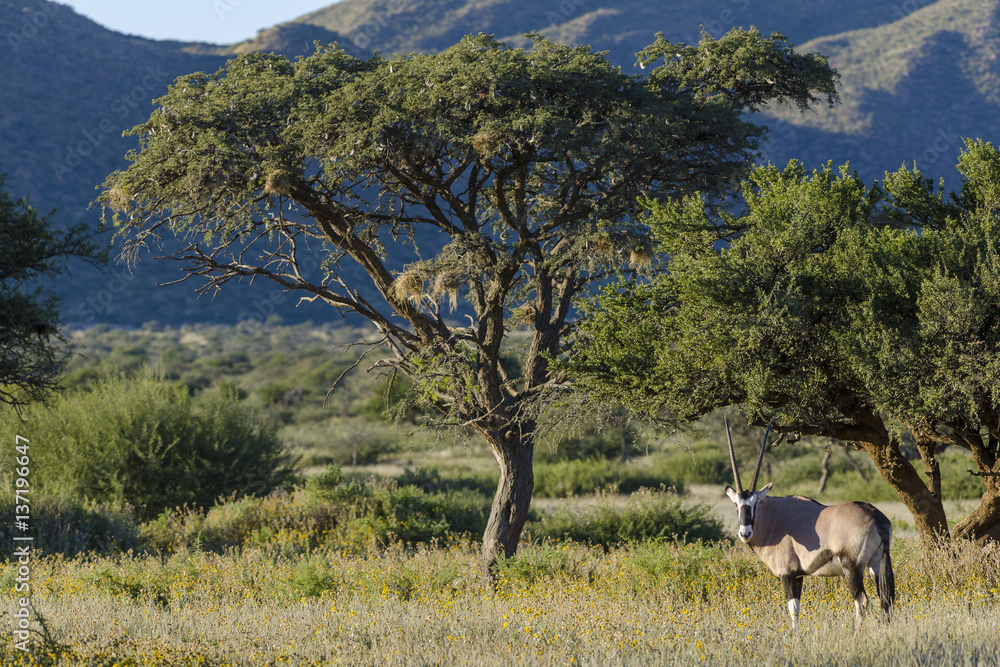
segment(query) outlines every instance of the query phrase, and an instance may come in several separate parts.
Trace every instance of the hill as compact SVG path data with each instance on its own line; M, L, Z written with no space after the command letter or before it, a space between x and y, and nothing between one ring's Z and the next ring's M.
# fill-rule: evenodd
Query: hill
M9 173L7 186L15 196L30 194L32 203L43 212L55 208L61 222L97 221L98 212L88 207L105 175L128 164L123 156L136 145L133 138L121 138L122 131L149 117L154 101L176 77L196 71L214 71L230 57L256 49L275 50L291 57L312 50L312 41L337 41L355 55L440 50L469 33L488 32L520 45L525 32L536 30L558 41L593 45L626 69L632 69L634 54L661 31L672 41L696 42L702 28L716 36L736 26L783 31L801 50L824 53L842 73L842 106L805 115L777 108L762 119L773 127L763 158L779 164L794 156L813 166L830 159L837 163L849 160L869 180L916 157L932 176L951 175L962 135L998 140L998 0L940 0L936 2L880 0L802 3L789 0L697 0L598 2L594 0L564 0L560 3L522 3L511 0L346 0L262 31L253 40L225 46L144 39L107 30L58 3L41 0L0 0L0 32L4 35L0 74L6 86L0 101L0 169ZM120 265L103 274L83 267L58 289L66 301L65 316L71 324L111 323L135 326L146 321L233 323L278 313L288 321L327 320L331 313L321 306L294 308L293 299L267 285L226 289L212 300L192 298L192 284L159 289L155 285L181 276L175 262L142 261L132 273Z
M929 175L951 177L963 137L980 137L996 143L1000 140L1000 8L997 3L974 0L939 0L889 24L815 39L800 45L802 50L823 53L841 74L841 105L835 109L818 109L816 113L802 114L782 109L770 115L796 138L789 142L799 154L816 160L848 158L861 173L872 177L913 161Z
M443 50L468 33L486 32L515 43L521 41L524 33L536 30L559 42L593 45L596 50L609 50L614 61L631 67L634 53L650 43L659 30L671 41L697 42L702 26L716 37L734 27L756 25L762 32L781 31L796 43L835 33L873 27L895 20L893 13L906 12L890 0L843 0L837 3L776 0L672 0L665 2L630 0L615 3L586 0L565 0L559 3L526 3L513 0L347 0L298 18L295 22L319 26L344 35L358 48L375 48L386 54Z

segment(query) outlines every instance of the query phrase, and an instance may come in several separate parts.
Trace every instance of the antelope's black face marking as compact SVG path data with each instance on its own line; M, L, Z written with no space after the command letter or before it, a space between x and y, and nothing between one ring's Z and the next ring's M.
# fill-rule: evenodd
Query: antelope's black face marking
M737 509L738 519L738 536L743 543L748 543L753 535L753 524L755 519L758 502L765 497L771 488L771 483L759 491L746 491L738 492L730 486L725 487L728 496L734 503Z

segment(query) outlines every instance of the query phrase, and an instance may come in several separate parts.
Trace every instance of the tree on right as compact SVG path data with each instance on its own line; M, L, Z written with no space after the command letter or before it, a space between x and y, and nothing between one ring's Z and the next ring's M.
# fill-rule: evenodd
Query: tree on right
M829 165L809 173L795 160L784 169L759 166L742 186L742 209L715 210L698 195L668 204L649 204L651 224L669 269L650 283L609 286L581 325L570 369L580 387L598 401L618 400L635 412L687 421L726 406L739 406L754 423L764 424L774 417L777 430L835 438L863 449L912 514L922 537L927 541L947 537L1000 541L1000 152L987 142L968 140L958 162L961 190L946 195L944 187L905 167L868 186L845 166L836 171ZM949 530L935 454L946 445L969 449L985 488L979 506ZM916 446L926 481L900 449L902 443Z

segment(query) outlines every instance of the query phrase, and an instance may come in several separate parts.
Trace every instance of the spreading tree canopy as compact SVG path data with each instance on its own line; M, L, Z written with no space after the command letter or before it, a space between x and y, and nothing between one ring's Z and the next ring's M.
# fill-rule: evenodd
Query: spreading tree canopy
M845 166L836 173L830 165L810 173L794 161L785 169L758 167L743 186L744 210L714 215L699 197L652 207L654 232L670 258L668 273L649 284L608 291L584 329L573 367L582 384L598 398L621 400L639 412L689 419L735 404L761 425L773 418L780 431L826 436L860 445L912 513L921 532L928 540L949 533L935 453L949 445L969 449L985 487L980 506L954 527L954 537L1000 539L1000 154L988 143L968 141L959 163L962 191L945 196L943 188L905 167L868 187ZM927 473L925 482L899 448L903 442L915 445Z
M440 54L357 60L333 45L292 62L278 55L257 53L236 57L214 74L197 73L177 79L148 121L130 130L141 142L128 169L108 176L101 199L127 236L126 254L168 232L191 240L174 258L184 260L189 276L204 276L203 289L219 288L235 278L267 278L302 296L369 319L394 357L380 364L411 379L411 393L438 422L473 428L488 442L500 467L500 481L484 540L484 563L515 550L531 499L535 414L529 406L565 379L550 371L549 360L561 356L577 319L576 300L609 272L647 263L650 253L649 231L637 209L640 193L658 202L696 190L720 199L745 172L765 130L743 116L771 99L807 107L822 98L835 102L834 73L820 56L796 54L781 35L736 30L716 41L706 35L698 46L673 45L661 38L637 56L649 75L628 75L589 48L561 46L534 35L531 50L513 49L485 35L468 37ZM508 359L504 342L515 328L527 330L518 359ZM302 260L311 253L321 256L321 270L309 274Z
M93 241L87 226L83 224L65 229L58 229L52 214L43 217L24 199L14 200L4 187L5 177L0 174L0 402L18 409L30 401L42 399L56 387L67 357L63 339L60 333L59 300L52 290L51 281L66 272L68 261L74 257L97 263L104 261L103 251Z

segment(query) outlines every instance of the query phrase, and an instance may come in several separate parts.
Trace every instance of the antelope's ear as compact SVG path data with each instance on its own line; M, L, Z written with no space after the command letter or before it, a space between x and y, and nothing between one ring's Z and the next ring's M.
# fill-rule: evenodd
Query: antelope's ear
M772 481L765 486L757 492L758 494L758 500L764 498L772 488L774 482Z
M725 488L725 492L728 497L735 503L739 500L739 495L737 491L730 486L728 484Z

